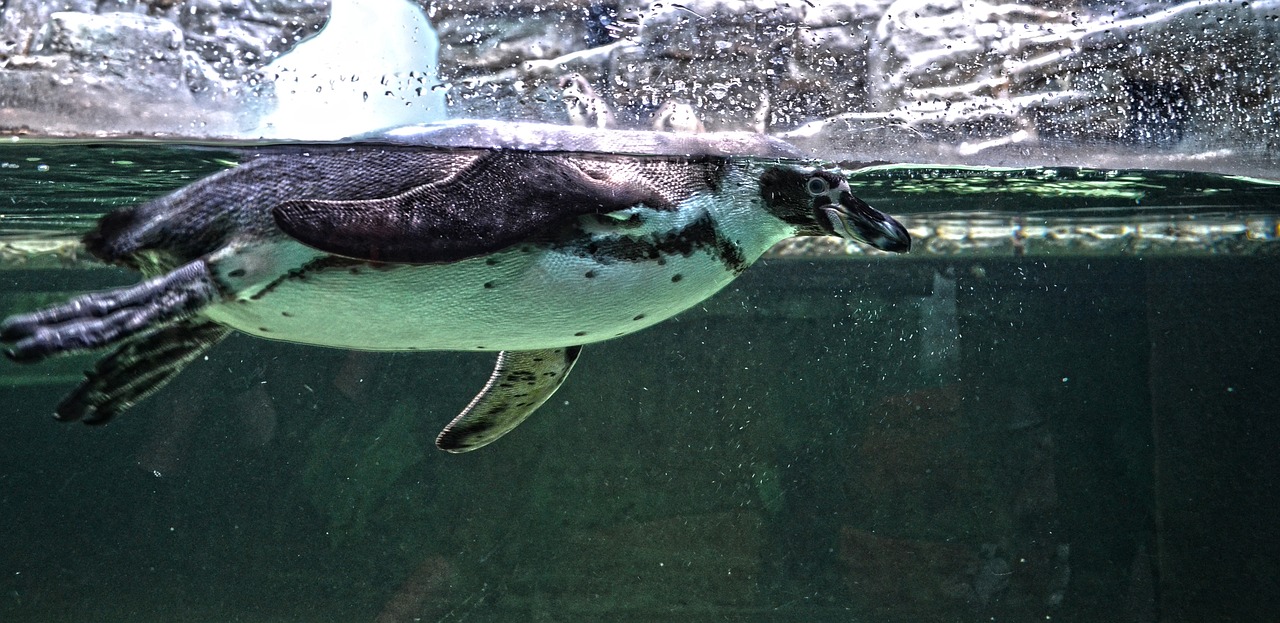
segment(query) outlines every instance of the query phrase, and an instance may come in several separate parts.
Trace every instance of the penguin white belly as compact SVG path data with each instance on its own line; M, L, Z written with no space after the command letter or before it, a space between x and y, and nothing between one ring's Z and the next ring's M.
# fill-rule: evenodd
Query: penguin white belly
M208 318L250 334L279 340L364 350L533 350L589 343L621 336L658 323L710 297L737 276L720 261L702 251L637 262L600 262L589 258L536 248L526 252L517 247L492 255L441 265L374 265L341 261L318 270L304 271L258 291L205 309Z

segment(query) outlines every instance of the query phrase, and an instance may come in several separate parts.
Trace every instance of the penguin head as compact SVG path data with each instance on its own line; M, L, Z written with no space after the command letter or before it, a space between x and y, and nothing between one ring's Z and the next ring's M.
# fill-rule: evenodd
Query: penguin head
M584 100L594 99L596 95L589 82L580 74L575 73L562 76L559 80L558 85L561 91L562 97L566 102L572 103Z
M840 172L826 169L786 165L771 166L760 176L761 193L769 210L784 221L796 226L798 235L833 235L881 250L896 253L909 251L911 244L910 235L904 226L894 218L877 210L852 194L848 182Z

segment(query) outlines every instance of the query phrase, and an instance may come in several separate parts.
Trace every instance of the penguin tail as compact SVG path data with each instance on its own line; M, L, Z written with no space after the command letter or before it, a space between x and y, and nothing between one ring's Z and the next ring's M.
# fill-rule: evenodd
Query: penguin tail
M122 263L129 264L128 258L141 246L140 242L139 205L115 210L102 217L96 228L82 237L82 243L93 256L107 263L118 264Z

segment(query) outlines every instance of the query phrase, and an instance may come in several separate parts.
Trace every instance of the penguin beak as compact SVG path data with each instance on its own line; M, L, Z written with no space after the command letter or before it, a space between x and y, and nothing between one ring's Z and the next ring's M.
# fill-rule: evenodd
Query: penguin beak
M815 214L820 224L832 234L867 245L880 250L895 253L903 253L909 251L911 244L911 238L905 227L895 219L873 208L847 191L839 192L838 202L828 202L815 206Z

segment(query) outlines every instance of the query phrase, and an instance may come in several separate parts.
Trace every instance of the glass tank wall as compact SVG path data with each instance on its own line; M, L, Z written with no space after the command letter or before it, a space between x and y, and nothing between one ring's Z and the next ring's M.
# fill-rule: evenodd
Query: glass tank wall
M1053 0L999 3L968 0L412 2L408 0L17 1L0 4L0 317L29 312L83 293L137 283L138 274L100 263L79 240L98 218L272 153L386 146L390 128L472 119L696 136L761 132L793 146L809 166L839 165L853 195L904 223L914 240L910 253L892 256L833 236L784 240L718 294L651 328L586 347L566 384L526 422L493 445L460 456L435 449L436 434L486 385L493 353L348 351L231 335L165 387L104 427L55 422L48 416L95 362L85 354L28 365L0 362L0 621L991 621L1274 622L1280 614L1280 425L1272 389L1280 364L1276 290L1280 181L1280 1Z

